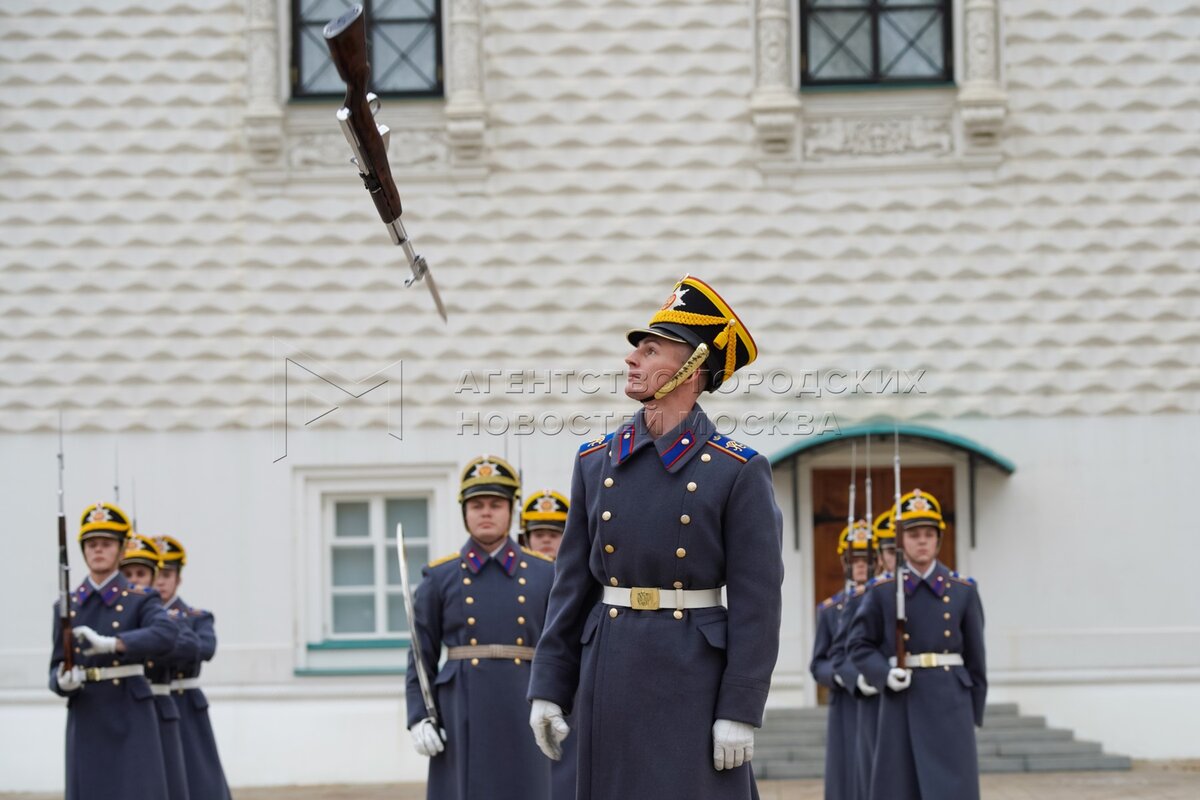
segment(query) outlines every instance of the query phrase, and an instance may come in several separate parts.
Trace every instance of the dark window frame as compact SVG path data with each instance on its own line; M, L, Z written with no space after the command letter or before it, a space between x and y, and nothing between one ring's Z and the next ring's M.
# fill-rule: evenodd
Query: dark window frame
M344 97L344 91L330 92L313 92L303 91L300 85L300 62L301 40L304 27L315 27L319 30L325 23L304 22L301 18L301 7L306 0L291 0L291 48L289 77L290 99L303 101ZM401 92L383 92L371 87L381 98L411 99L416 98L440 98L445 96L443 33L443 0L431 0L434 9L432 21L434 29L436 60L436 88ZM367 36L369 59L373 48L372 30L375 23L374 10L375 0L355 0L364 6L367 22ZM380 22L410 22L423 21L428 18L397 18L385 17ZM372 61L372 84L376 76L375 66Z
M812 0L799 0L800 17L799 32L801 58L800 67L800 80L801 88L896 86L936 86L954 83L954 49L953 28L954 0L915 0L884 5L877 0L870 0L864 5L853 6L836 4L819 6L811 9ZM880 19L883 13L898 11L927 10L935 4L941 6L942 12L943 73L937 76L889 78L880 74ZM867 77L826 79L813 78L810 72L808 36L809 15L811 11L859 11L869 15L871 28L871 75Z

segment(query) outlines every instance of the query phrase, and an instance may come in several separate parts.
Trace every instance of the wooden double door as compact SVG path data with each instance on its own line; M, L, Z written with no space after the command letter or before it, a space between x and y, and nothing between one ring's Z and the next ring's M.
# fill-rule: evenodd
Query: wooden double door
M848 509L850 477L850 469L814 469L812 480L814 547L814 600L817 604L843 588L845 575L837 553L838 538L845 527ZM901 481L905 493L918 488L933 494L940 503L947 525L938 559L951 569L955 569L955 516L954 471L952 466L913 466L903 468ZM872 510L875 515L894 507L893 469L889 466L872 469ZM860 468L857 472L857 505L855 517L862 517L865 512L865 471Z

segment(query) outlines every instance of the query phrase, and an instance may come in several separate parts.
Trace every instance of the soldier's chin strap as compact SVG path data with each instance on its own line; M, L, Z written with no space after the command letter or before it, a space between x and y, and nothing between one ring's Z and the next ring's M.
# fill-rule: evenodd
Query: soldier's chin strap
M661 387L651 395L639 399L644 405L655 400L660 400L688 379L704 362L708 358L709 348L707 344L702 342L696 348L692 355L686 360L672 377Z

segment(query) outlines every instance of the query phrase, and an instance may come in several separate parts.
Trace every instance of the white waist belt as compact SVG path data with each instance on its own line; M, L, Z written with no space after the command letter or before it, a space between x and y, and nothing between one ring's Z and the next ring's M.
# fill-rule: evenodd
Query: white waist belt
M198 678L175 679L168 683L155 683L151 684L152 692L156 695L168 695L173 691L183 691L189 689L196 689L200 688L200 683Z
M144 675L144 666L140 664L132 664L109 667L90 667L85 669L85 680L89 682L97 682L106 680L139 676Z
M906 668L930 668L948 666L964 666L963 654L957 653L920 653L920 654L906 654ZM897 662L894 656L888 659L889 666L895 667Z
M152 693L157 696L170 696L171 686L168 684L151 683Z
M602 602L608 605L630 608L635 610L684 609L698 609L722 606L720 588L695 590L636 587L624 588L605 586L603 589Z

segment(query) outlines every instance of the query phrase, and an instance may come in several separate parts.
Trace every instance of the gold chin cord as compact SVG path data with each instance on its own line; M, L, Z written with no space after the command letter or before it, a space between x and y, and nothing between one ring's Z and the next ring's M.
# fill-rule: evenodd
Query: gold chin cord
M686 360L673 377L654 393L653 399L660 400L689 378L700 366L706 359L709 353L709 349L707 343L700 343L691 356Z

